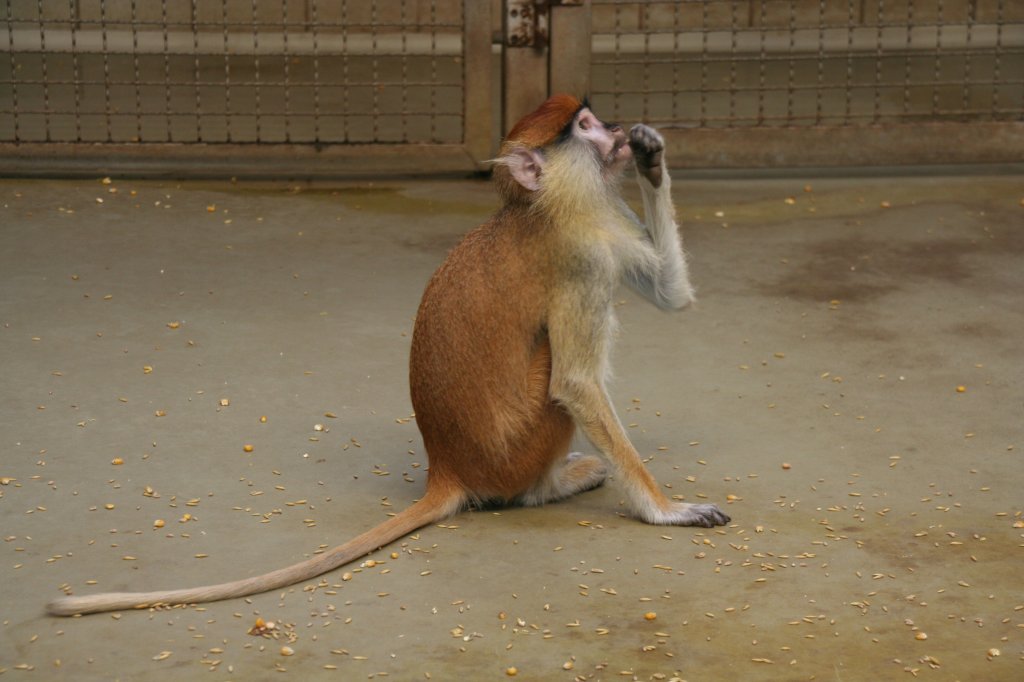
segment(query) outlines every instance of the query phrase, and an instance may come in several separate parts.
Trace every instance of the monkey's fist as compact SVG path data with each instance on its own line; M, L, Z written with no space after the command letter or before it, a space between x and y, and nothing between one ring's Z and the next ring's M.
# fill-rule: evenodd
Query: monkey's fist
M637 124L629 132L629 144L633 153L638 173L645 178L656 188L660 187L663 173L662 164L664 153L664 141L661 135L653 128L644 124Z

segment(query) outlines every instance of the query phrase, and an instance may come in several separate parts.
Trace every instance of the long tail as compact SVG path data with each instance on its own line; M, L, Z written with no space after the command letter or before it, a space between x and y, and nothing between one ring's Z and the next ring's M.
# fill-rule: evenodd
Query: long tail
M425 525L442 520L458 511L464 505L464 495L458 488L437 483L428 486L424 497L400 513L349 541L324 553L302 562L258 576L221 584L167 591L104 593L86 596L71 596L58 598L47 605L47 610L51 615L66 616L124 609L140 609L160 605L187 604L216 601L255 594L292 585L315 577L353 561Z

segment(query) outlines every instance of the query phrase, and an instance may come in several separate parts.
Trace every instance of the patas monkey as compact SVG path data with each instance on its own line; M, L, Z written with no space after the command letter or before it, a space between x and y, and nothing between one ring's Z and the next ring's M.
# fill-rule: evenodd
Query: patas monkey
M428 283L416 320L411 348L410 377L412 403L430 462L425 495L409 508L345 544L291 567L225 584L169 591L62 597L48 605L51 614L66 615L168 604L214 601L268 591L304 581L345 564L427 524L439 521L474 503L542 504L602 485L607 473L605 459L613 465L633 513L647 523L713 527L731 520L715 505L674 502L665 497L630 443L606 393L610 346L616 323L612 303L617 284L623 280L663 310L683 309L694 298L673 211L661 136L652 128L637 124L627 135L620 126L601 122L583 102L559 94L519 121L504 141L493 173L504 204L495 216L465 237ZM642 223L619 196L618 179L631 159L635 161L646 219ZM606 458L567 452L577 427Z

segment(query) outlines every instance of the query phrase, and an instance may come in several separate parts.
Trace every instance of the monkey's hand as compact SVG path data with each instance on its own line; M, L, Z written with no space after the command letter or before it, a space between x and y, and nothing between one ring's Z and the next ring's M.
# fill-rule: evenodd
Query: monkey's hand
M629 143L635 160L637 171L640 175L648 180L654 188L659 188L662 183L663 171L664 141L661 135L653 128L644 124L638 124L630 130Z

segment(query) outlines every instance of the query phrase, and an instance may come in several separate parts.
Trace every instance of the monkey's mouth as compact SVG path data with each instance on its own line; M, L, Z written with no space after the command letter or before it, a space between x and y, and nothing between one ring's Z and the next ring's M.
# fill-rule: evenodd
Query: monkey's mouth
M622 140L617 139L608 155L607 160L608 165L624 162L632 157L632 150L624 136Z

